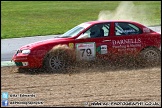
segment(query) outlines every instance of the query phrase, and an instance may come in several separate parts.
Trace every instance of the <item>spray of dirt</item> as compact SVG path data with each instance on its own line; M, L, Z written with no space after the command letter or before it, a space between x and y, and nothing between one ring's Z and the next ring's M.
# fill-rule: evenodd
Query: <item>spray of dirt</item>
M71 48L66 45L57 45L53 47L49 52L49 53L56 54L57 53L61 53L62 52L66 57L70 57L71 59L75 59L75 53L74 49Z
M143 24L147 26L151 23L151 21L150 23L147 19L147 16L148 12L146 10L146 6L144 5L141 6L139 5L136 6L132 1L122 1L116 9L117 10L112 11L106 10L100 11L99 15L98 16L98 20L126 20L135 21Z

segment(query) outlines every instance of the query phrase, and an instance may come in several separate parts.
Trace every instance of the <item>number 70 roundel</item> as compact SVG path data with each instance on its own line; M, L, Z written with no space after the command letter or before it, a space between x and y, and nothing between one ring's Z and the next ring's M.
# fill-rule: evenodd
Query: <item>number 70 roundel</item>
M96 46L95 42L88 42L86 43L78 43L76 44L77 58L79 60L94 60L96 56Z

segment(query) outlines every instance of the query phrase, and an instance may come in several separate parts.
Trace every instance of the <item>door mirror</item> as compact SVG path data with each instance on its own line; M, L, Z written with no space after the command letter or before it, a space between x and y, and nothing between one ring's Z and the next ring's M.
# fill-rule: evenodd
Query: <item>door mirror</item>
M89 38L89 35L86 33L82 34L76 39L82 39Z

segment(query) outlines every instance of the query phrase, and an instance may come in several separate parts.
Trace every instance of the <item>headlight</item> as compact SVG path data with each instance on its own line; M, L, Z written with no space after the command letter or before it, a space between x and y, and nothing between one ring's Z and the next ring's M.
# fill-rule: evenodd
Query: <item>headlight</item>
M22 54L29 54L30 52L30 50L22 50Z

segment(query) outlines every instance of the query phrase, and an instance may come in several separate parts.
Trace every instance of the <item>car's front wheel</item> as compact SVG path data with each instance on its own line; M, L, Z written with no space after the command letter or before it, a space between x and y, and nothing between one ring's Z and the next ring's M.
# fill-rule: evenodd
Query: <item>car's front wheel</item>
M61 46L57 47L57 46L50 50L49 52L45 58L44 64L46 71L51 72L64 72L67 68L67 66L68 68L71 64L72 66L73 60L74 55L72 49L69 48L65 46Z
M52 72L59 72L65 70L66 66L67 68L66 59L65 61L63 56L58 54L56 55L57 54L53 55L52 54L48 55L48 56L45 61L46 70Z

